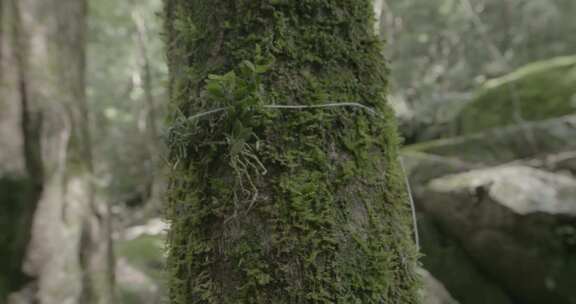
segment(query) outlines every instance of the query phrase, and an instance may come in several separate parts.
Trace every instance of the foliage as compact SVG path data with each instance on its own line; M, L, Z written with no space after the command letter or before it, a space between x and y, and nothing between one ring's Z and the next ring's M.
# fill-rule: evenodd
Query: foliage
M572 0L430 0L386 0L388 6L382 26L390 45L387 49L391 62L391 78L393 99L399 103L407 103L406 109L399 113L408 121L403 133L410 137L423 136L415 133L425 133L430 126L449 121L456 112L470 100L472 91L488 79L499 77L531 62L559 56L572 55L576 49L576 23L572 21L576 11L576 2Z
M90 8L88 50L88 99L93 125L96 170L100 185L112 200L124 202L133 199L139 199L147 193L150 181L153 175L158 173L159 164L154 162L147 147L152 140L156 146L158 139L152 139L145 133L149 123L146 118L151 111L161 113L163 107L158 104L152 108L146 104L146 90L150 89L153 98L158 101L165 98L165 90L163 81L166 70L161 39L147 39L145 47L145 55L149 58L152 81L152 88L145 88L145 80L142 51L138 42L138 31L135 17L141 18L145 26L146 35L152 38L160 34L161 19L155 14L159 9L162 1L129 1L99 0L90 2Z
M398 143L393 116L386 103L384 88L387 74L379 43L370 26L372 10L370 1L216 1L171 1L166 2L166 25L169 66L171 71L171 118L168 142L172 167L167 216L171 223L168 264L171 303L416 303L418 285L414 268L417 256L410 231L410 214L403 183L396 160ZM331 102L358 102L381 113L384 119L353 108L333 108L290 110L271 110L268 105L319 105Z

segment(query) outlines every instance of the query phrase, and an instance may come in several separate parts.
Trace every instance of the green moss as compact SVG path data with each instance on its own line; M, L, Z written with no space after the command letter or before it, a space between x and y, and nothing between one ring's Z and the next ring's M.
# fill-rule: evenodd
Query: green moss
M412 238L409 207L397 160L398 139L393 115L386 102L387 71L380 43L372 31L372 6L369 0L236 1L172 0L166 2L166 24L172 107L168 143L172 168L167 217L171 222L168 264L171 303L416 303L419 284L414 270L417 254ZM336 102L355 102L371 108L382 114L377 117L360 108L344 107L299 110L271 109L266 105L317 105ZM200 117L194 115L222 107L228 109Z
M488 81L480 90L475 100L463 110L457 119L460 134L466 134L473 133L487 129L518 123L518 117L525 121L537 121L569 114L576 112L576 56L562 57L531 64L501 78Z

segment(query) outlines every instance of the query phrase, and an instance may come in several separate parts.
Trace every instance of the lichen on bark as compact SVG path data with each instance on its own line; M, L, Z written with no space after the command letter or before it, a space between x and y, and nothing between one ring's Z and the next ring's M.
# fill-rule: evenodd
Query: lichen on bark
M235 1L223 0L167 0L165 4L166 33L170 76L171 112L167 140L172 171L166 215L171 224L168 243L168 271L171 303L417 303L418 278L415 272L417 252L411 237L410 210L397 158L398 138L393 114L386 102L387 69L380 42L373 31L373 8L370 0ZM377 112L375 116L360 107L341 107L294 109L270 109L271 105L320 105L329 103L358 103Z

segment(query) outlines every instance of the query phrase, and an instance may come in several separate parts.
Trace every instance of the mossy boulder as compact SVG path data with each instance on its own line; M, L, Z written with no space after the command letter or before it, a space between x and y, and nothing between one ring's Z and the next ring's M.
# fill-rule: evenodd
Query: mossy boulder
M538 122L527 123L522 126L511 126L468 135L420 143L403 148L402 154L410 158L410 170L412 174L413 168L428 163L417 155L427 154L431 157L449 160L453 166L465 168L472 166L490 166L523 159L529 159L539 156L556 154L562 152L572 151L576 149L576 115L570 115ZM437 175L443 173L437 169L427 166L419 170L427 170L426 175Z
M457 135L474 133L488 129L514 124L524 121L538 121L570 114L576 112L576 56L566 56L529 64L508 75L486 82L478 92L474 101L467 105L455 120L456 130Z

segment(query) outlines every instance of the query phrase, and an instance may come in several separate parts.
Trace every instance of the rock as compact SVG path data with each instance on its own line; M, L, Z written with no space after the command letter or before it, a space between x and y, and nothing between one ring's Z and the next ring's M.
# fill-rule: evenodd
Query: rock
M157 218L153 218L148 220L146 224L142 225L134 226L129 228L124 232L126 240L133 240L145 235L156 236L160 236L164 234L168 230L169 226L166 222L161 219Z
M428 254L423 263L434 276L441 280L455 297L465 303L459 296L465 291L453 289L458 285L442 280L446 276L438 264L445 259L441 250L446 244L434 243L439 230L451 242L460 247L465 259L486 279L502 290L503 295L509 295L514 301L509 303L542 303L575 304L576 298L573 287L576 270L576 199L576 179L521 166L502 166L482 169L434 179L424 188L420 188L415 195L417 206L425 223L434 223L420 228L423 237L424 251ZM485 286L486 281L481 281L479 286ZM437 249L426 252L426 248ZM461 274L459 278L465 278L465 274ZM437 228L434 232L429 226ZM491 301L478 303L496 303ZM426 240L433 243L426 244Z
M399 128L404 136L406 136L408 141L415 142L420 142L432 140L444 137L448 135L452 136L456 133L454 121L465 107L471 102L474 95L471 93L465 93L443 92L439 94L433 94L427 98L426 103L419 103L408 108L409 112L402 111L402 108L394 107L394 99L390 97L390 101L394 108L400 122Z
M564 152L552 154L525 161L519 161L518 163L537 168L541 168L548 171L557 172L562 173L562 172L571 174L572 176L576 176L576 151L568 151Z
M458 301L454 300L450 294L441 283L437 280L427 271L423 269L419 269L419 273L423 279L424 287L422 291L423 304L458 304Z
M459 173L478 168L482 168L482 166L477 165L463 161L455 157L447 157L414 151L403 151L401 155L402 161L407 175L409 176L411 185L417 187L434 178L440 177L449 174Z
M576 56L566 56L530 64L502 77L486 82L477 94L476 98L463 109L455 120L456 135L470 134L493 128L516 124L524 121L528 122L539 121L571 114L576 112Z
M570 172L572 175L576 176L576 151L570 151L572 152L561 153L553 156L549 159L548 164L551 164L553 170L561 170Z
M576 114L528 124L521 126L512 126L470 135L421 143L404 148L403 153L418 152L446 158L479 166L497 165L521 159L530 159L539 155L554 154L576 150Z
M131 265L129 263L124 257L117 260L116 269L116 278L120 295L121 303L126 304L157 304L161 303L161 295L159 291L160 288L158 282L156 282L143 272Z
M433 180L429 186L432 191L440 193L448 193L454 191L467 191L477 196L484 195L519 215L525 215L540 212L554 215L561 214L576 216L576 180L566 176L548 173L543 171L527 167L517 166L505 166L507 167L492 168L472 171L467 173L450 176Z
M122 303L127 304L161 304L165 294L164 281L164 272L165 258L164 251L166 224L159 219L151 219L146 224L138 226L134 226L127 229L121 239L116 242L115 253L118 258L117 265L117 279Z
M480 270L474 262L469 257L458 241L448 234L443 231L431 216L421 212L423 208L419 208L418 224L420 232L420 244L423 252L423 256L421 260L425 269L431 273L437 280L441 282L451 295L461 303L470 304L512 304L514 303L500 286L494 282L484 273Z
M13 293L8 296L7 303L10 304L27 304L34 303L35 301L35 292L33 286L29 286L17 292Z

